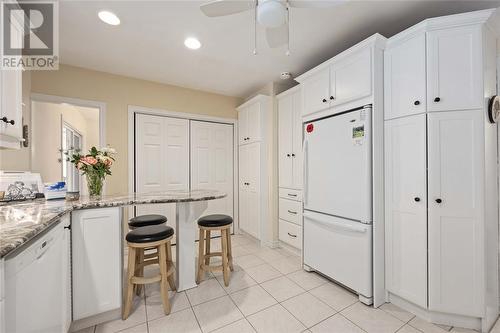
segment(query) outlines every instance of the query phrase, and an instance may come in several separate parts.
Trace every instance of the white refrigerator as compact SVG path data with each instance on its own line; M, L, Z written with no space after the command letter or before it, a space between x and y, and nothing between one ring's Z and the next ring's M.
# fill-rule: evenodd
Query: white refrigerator
M368 304L372 303L372 159L371 105L359 109L304 123L304 215L303 256L305 265L327 276L358 293L360 300Z

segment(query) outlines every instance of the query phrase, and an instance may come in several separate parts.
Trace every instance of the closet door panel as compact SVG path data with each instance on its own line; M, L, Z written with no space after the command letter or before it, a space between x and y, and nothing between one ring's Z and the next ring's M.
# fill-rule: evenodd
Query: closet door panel
M422 114L388 121L385 122L385 183L386 221L385 225L386 233L386 284L389 291L424 308L427 308L427 260L426 167L426 115Z
M428 123L429 231L429 308L434 311L482 317L484 305L484 220L484 189L484 155L483 110L444 112L428 114Z
M204 122L202 121L190 121L191 145L191 190L208 189L213 189L218 190L227 194L226 198L209 201L207 210L202 215L215 214L224 214L233 216L233 125Z
M140 193L148 193L175 190L189 190L189 155L188 120L141 114L136 114L136 191ZM168 220L167 224L175 229L176 219L175 204L156 204L152 205L138 205L135 209L135 215L154 214L160 214L166 216Z

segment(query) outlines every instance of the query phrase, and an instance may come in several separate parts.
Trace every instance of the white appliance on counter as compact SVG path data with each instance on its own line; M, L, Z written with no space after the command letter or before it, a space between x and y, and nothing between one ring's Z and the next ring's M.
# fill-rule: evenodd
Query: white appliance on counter
M5 332L29 333L33 332L44 333L51 333L68 332L71 321L70 259L70 221L68 215L54 227L39 237L26 248L5 259Z
M372 274L372 160L371 123L372 109L371 105L304 123L304 223L303 259L306 266L329 277L359 294L360 300L368 304L373 303Z

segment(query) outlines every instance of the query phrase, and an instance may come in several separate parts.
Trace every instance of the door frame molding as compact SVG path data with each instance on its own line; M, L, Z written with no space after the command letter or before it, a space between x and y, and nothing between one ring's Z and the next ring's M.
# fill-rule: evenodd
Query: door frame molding
M134 189L135 177L135 160L134 156L135 146L135 125L134 120L135 114L143 114L183 119L233 125L233 202L234 234L239 233L239 203L238 181L239 177L238 170L238 141L239 137L238 130L238 119L218 117L192 113L179 112L162 109L145 107L134 105L128 105L128 110L127 114L128 122L128 177L128 188L130 192ZM129 205L128 210L129 217L133 215L133 207Z

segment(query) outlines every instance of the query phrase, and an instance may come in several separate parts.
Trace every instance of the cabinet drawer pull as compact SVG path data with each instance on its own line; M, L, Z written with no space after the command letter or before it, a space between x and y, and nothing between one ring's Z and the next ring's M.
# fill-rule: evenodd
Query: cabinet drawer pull
M297 197L297 194L292 194L288 193L287 195L291 197Z
M297 236L298 235L294 235L288 232L286 233L291 237L296 238Z
M289 210L288 211L287 209L288 213L293 214L297 214L297 212Z

